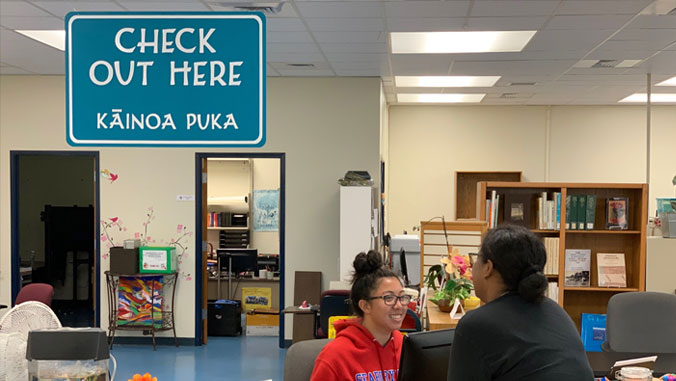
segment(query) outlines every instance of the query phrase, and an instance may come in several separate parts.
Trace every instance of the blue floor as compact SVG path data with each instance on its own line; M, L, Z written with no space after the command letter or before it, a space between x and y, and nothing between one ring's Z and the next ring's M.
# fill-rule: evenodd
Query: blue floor
M261 381L268 380L281 381L283 377L283 366L286 349L279 349L279 337L239 336L241 337L209 337L207 345L198 347L194 346L158 346L155 352L150 345L129 345L115 344L111 352L117 361L117 372L114 381L127 381L136 373L143 374L148 372L159 381L178 380L182 381L227 380L248 380Z

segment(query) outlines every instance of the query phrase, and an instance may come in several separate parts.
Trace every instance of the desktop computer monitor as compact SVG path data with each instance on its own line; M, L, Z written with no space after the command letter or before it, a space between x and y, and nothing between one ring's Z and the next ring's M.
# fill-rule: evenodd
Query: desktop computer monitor
M235 275L247 272L253 276L258 276L258 253L257 249L227 248L229 249L217 249L217 255L219 256L221 263L221 271L227 271ZM230 259L231 259L232 269L229 268Z
M414 332L404 336L400 361L399 370L398 381L446 380L447 376L451 345L453 341L455 329L445 329L422 332Z

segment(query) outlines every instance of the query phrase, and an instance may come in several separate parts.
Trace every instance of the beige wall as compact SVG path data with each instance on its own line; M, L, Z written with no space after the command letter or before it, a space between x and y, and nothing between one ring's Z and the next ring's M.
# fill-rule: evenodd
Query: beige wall
M391 106L390 111L389 170L389 232L400 235L403 229L409 231L422 220L443 215L449 219L455 215L453 175L458 170L494 171L507 170L522 170L525 181L593 182L646 182L646 108L640 106ZM676 106L652 106L651 170L649 216L654 214L656 197L674 197L674 190L670 180L676 175L676 151L673 147L676 140Z
M267 144L261 149L116 148L85 149L100 151L100 166L120 176L114 183L101 179L101 219L105 222L117 216L128 230L116 231L116 240L145 231L144 225L152 208L155 219L151 220L148 235L159 244L195 231L195 202L177 201L177 195L194 195L195 152L286 152L286 270L285 295L287 303L293 300L293 274L295 270L323 271L324 288L328 287L328 280L337 278L339 230L338 179L349 169L366 169L378 180L379 144L379 78L269 78L267 91ZM10 245L9 150L75 150L65 143L64 76L0 76L0 235L0 303L8 304L10 297ZM185 239L187 255L182 259L182 274L177 293L177 334L182 337L194 337L194 294L195 242L193 236ZM105 256L102 260L102 272L109 267ZM107 253L105 241L102 245L102 254ZM101 317L107 310L103 304ZM285 337L291 337L288 328Z
M544 172L544 129L545 107L513 106L474 107L411 106L390 106L389 180L389 233L400 234L405 230L412 234L412 227L426 220L443 215L449 221L455 214L455 198L454 181L455 171L472 170L522 170L525 181L542 181Z

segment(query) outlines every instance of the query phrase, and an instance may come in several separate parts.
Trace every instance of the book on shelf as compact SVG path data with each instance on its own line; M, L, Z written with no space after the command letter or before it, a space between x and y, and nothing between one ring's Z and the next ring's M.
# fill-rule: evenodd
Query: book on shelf
M626 280L626 274L625 257L623 253L597 253L598 283L598 287L617 287L622 288L627 287Z
M571 220L572 196L567 194L566 199L566 204L565 202L566 208L566 212L565 217L566 215L565 221L566 219L565 225L565 229L570 231L571 227Z
M577 230L578 228L577 223L578 203L579 199L578 195L571 195L570 216L570 230Z
M536 228L540 230L560 230L560 193L554 192L550 200L547 192L541 192L537 200Z
M624 197L611 197L606 200L606 228L612 230L624 230L628 229L628 198Z
M554 302L558 303L558 292L559 288L557 282L548 282L548 287L546 292L546 296L553 300Z
M544 270L546 275L558 275L559 271L558 267L559 251L559 237L545 237L543 241L547 255L546 262Z
M508 193L504 195L504 216L503 221L506 223L523 226L530 229L530 223L531 195L523 194L516 194Z
M499 208L500 195L496 191L492 189L490 199L486 200L486 220L488 224L488 229L497 227L498 220Z
M585 230L593 230L594 228L596 205L596 195L586 195L585 198L586 202L585 211Z
M556 212L555 213L555 219L556 223L555 224L555 228L556 230L560 230L561 224L561 193L559 192L555 192L554 195Z
M565 249L565 278L564 285L574 287L590 287L591 249Z

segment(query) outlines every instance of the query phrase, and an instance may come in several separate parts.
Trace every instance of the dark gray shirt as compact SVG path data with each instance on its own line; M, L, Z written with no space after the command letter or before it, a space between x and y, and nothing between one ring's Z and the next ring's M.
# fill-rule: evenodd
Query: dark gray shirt
M451 349L448 376L448 381L519 380L523 381L560 380L590 381L594 379L592 370L587 359L581 339L573 322L563 309L547 297L542 303L528 303L515 293L508 293L469 313L459 321Z

